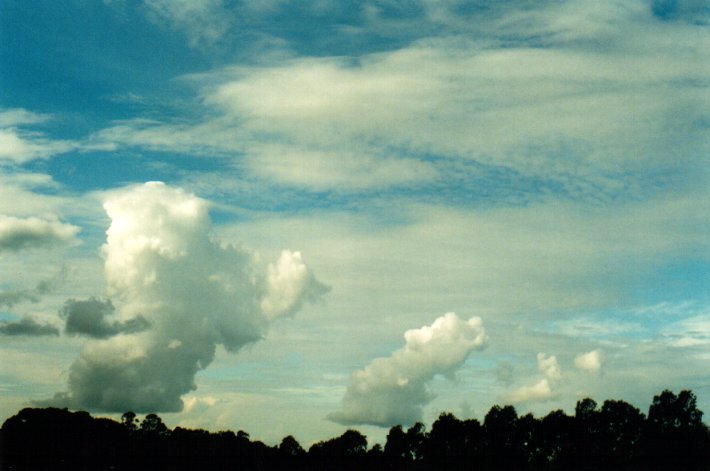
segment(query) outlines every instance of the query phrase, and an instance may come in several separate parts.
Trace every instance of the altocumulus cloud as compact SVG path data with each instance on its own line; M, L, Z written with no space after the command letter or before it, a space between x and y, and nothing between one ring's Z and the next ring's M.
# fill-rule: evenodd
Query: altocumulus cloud
M461 319L454 313L447 313L434 321L431 325L405 332L405 346L394 352L389 357L376 359L363 369L353 372L342 402L342 410L329 414L328 419L343 424L369 424L383 426L398 424L411 424L421 420L423 407L434 398L427 384L438 374L450 376L462 365L473 350L483 348L486 343L486 335L480 318L473 317L466 321Z
M156 182L117 191L103 205L111 220L103 250L108 294L115 304L97 300L69 301L65 307L65 318L84 321L81 327L72 327L85 333L92 332L103 338L89 340L69 371L68 392L57 393L54 398L40 403L111 412L131 410L138 412L180 411L183 407L182 395L196 388L194 375L212 362L218 345L223 345L227 351L234 352L262 338L271 320L292 314L302 303L316 300L329 289L319 282L305 266L300 253L284 251L278 261L267 270L259 269L252 254L236 247L220 244L210 238L210 222L207 202L195 196ZM133 319L144 319L146 330L126 329ZM106 316L116 316L116 321L108 322Z

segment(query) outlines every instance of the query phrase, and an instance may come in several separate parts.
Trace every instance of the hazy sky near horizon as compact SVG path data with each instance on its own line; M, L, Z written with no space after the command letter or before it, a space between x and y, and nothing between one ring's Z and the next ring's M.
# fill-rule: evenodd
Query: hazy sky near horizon
M53 404L110 414L130 410L159 413L170 426L242 430L271 444L290 433L305 445L355 427L377 442L394 423L431 422L443 411L481 419L493 404L512 403L520 413L568 410L582 397L625 399L644 410L662 389L693 389L703 410L710 412L710 3L704 0L485 1L439 0L288 1L191 0L0 0L0 415L3 420L28 404Z

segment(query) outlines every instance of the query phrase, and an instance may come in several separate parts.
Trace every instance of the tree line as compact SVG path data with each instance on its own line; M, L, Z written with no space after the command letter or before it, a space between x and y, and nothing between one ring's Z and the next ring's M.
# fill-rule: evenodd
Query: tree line
M481 423L476 419L460 419L449 413L442 413L427 432L422 422L407 428L398 425L390 428L385 445L375 444L369 448L366 436L355 430L348 430L338 437L316 443L305 450L293 436L287 436L276 446L269 446L240 430L215 432L177 427L170 430L157 414L148 414L140 421L134 412L124 412L120 422L104 418L93 418L87 412L53 408L27 408L5 421L0 432L0 469L5 470L124 470L147 469L192 470L260 470L265 469L326 470L612 470L710 470L710 431L702 420L703 412L697 408L696 397L691 391L684 390L677 394L667 390L654 397L647 414L623 400L607 400L601 405L588 398L578 401L573 416L556 409L540 419L528 414L520 416L512 405L492 406Z

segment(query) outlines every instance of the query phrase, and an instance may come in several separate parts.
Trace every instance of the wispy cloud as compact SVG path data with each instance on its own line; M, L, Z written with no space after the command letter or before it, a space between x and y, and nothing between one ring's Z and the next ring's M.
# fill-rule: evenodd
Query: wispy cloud
M188 78L199 89L204 108L194 122L126 122L99 132L93 139L166 151L177 150L230 157L255 174L275 181L308 188L364 187L368 173L378 185L416 182L433 177L429 155L507 168L551 183L568 194L590 198L635 191L649 184L649 175L659 171L692 175L710 146L707 139L703 108L697 105L707 99L706 72L696 64L709 61L704 51L659 41L664 26L639 17L640 13L600 9L590 19L570 8L544 10L544 15L525 10L525 21L543 30L553 28L569 33L573 22L601 25L607 16L627 23L638 32L635 42L617 32L607 39L615 53L603 54L584 37L568 38L558 31L544 49L523 43L515 47L462 35L452 38L423 40L397 50L347 59L342 57L296 58L271 65L228 67ZM681 144L673 137L673 129L682 129L686 137ZM499 35L520 26L507 24Z
M173 28L184 33L189 40L189 44L193 47L212 44L222 38L232 25L233 12L229 11L226 4L223 0L143 0L150 18L159 23L164 23Z
M25 125L41 123L46 121L51 118L47 115L35 113L22 108L11 108L0 111L0 128L12 127L21 125Z
M0 164L21 164L36 159L42 159L69 152L78 148L79 144L75 141L50 139L40 132L29 130L25 127L49 121L50 116L31 112L21 108L13 108L0 111Z
M54 277L40 281L34 288L0 292L0 307L12 307L23 302L28 302L35 303L39 301L42 296L52 292L64 282L67 276L67 270L62 268Z

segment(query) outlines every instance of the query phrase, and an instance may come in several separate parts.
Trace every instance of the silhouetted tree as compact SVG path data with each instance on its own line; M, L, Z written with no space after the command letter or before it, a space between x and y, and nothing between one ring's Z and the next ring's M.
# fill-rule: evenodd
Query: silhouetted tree
M389 432L386 438L384 453L387 463L391 469L407 469L413 461L411 451L406 434L403 430L401 425L397 425L390 428Z
M580 462L572 446L573 441L574 419L566 414L561 410L554 410L540 420L539 441L539 445L543 454L551 465L551 469L572 469Z
M121 422L124 426L129 432L134 432L138 429L138 425L139 421L137 418L135 412L129 411L122 414L121 418Z
M465 467L466 443L466 437L464 423L460 420L450 413L442 413L432 425L432 428L428 435L424 458L430 465L434 463L444 469L461 469Z
M696 396L690 391L684 390L677 395L668 390L664 390L660 395L654 396L652 403L649 408L648 419L646 423L643 448L644 462L648 469L676 469L680 458L686 470L701 469L707 469L710 458L710 447L708 429L702 422L703 412L698 409Z
M160 436L165 435L169 433L167 426L163 423L161 418L157 415L152 413L146 416L140 425L140 431L147 434Z
M303 456L306 452L294 437L290 435L283 438L279 446L279 451L283 454L290 457L296 457Z
M534 418L532 414L527 414L518 418L516 426L516 447L518 455L518 462L520 466L535 466L537 462L542 462L541 450L538 444L539 428L539 421Z
M640 447L645 418L639 409L621 400L608 400L603 403L600 413L598 414L599 428L601 432L599 454L604 469L637 469L640 463Z
M357 431L350 429L345 432L339 437L322 442L319 442L310 447L309 452L310 463L318 469L361 469L364 464L367 450L367 441L366 437Z
M24 409L6 421L0 429L0 463L3 470L104 470L169 469L173 471L201 469L208 470L269 470L273 469L314 470L431 470L435 469L622 470L710 470L710 435L691 391L664 391L653 399L647 418L635 407L621 400L606 400L599 409L594 400L588 398L578 401L573 418L559 409L538 420L529 413L520 417L512 406L493 406L485 417L483 425L474 419L461 420L449 413L442 413L427 434L423 424L417 423L406 431L399 425L390 429L385 446L375 445L368 450L366 437L356 430L349 430L338 437L316 443L306 452L291 435L285 437L279 446L270 447L259 441L252 441L247 432L192 430L178 427L170 431L157 414L148 414L140 424L132 412L124 413L119 422L103 418L92 418L87 412L71 412L65 409Z

